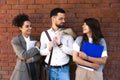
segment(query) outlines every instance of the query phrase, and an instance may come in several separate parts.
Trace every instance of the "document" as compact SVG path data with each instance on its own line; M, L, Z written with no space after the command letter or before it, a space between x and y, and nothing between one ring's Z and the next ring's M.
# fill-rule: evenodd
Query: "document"
M36 42L37 41L28 41L27 44L27 50L28 50L34 47Z
M102 45L94 44L87 42L83 42L81 50L82 51L85 53L89 56L99 58L101 57L103 50L104 47Z

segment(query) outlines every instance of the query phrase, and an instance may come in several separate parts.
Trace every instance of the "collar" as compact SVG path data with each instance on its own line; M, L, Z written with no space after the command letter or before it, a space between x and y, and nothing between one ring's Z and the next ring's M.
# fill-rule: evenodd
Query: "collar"
M63 29L61 28L60 28L57 30L55 32L51 26L50 31L51 31L55 33L57 33L61 31Z
M23 37L27 43L28 39L30 42L30 36L27 37L23 36Z
M93 43L93 39L92 38L88 38L90 43Z

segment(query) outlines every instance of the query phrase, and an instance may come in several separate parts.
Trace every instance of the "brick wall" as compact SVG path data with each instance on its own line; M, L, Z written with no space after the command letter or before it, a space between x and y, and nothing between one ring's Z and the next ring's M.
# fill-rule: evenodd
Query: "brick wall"
M19 13L25 13L29 15L31 19L33 25L33 31L32 35L36 36L39 40L39 37L42 31L48 29L51 25L50 26L49 11L52 9L56 7L60 7L65 9L67 14L67 26L73 28L75 32L79 35L81 35L82 28L81 27L83 19L89 17L93 17L98 18L101 24L101 28L107 42L108 48L109 57L106 65L104 71L104 80L120 80L120 53L119 55L120 47L120 22L120 0L0 0L0 80L9 80L10 77L15 65L15 54L12 49L12 47L10 43L11 39L19 33L19 30L11 25L11 21L13 17Z

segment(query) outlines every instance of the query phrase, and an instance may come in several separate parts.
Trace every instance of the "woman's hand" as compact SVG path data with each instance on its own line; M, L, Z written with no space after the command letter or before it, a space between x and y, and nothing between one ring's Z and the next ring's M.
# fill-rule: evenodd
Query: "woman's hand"
M33 58L32 57L28 59L27 58L26 63L30 63L33 62Z
M35 47L36 45L39 49L40 47L40 42L37 41L35 44Z
M99 64L93 63L92 64L92 68L95 68L93 69L98 70L100 66Z
M88 56L83 52L81 52L80 50L79 55L80 58L88 60Z

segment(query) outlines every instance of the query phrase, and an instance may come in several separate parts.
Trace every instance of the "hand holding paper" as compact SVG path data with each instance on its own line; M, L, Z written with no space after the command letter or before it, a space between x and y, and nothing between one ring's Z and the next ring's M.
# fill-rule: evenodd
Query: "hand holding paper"
M37 41L35 44L35 47L36 45L39 49L40 47L40 42Z
M27 44L27 50L28 50L34 47L36 42L37 41L29 41Z

